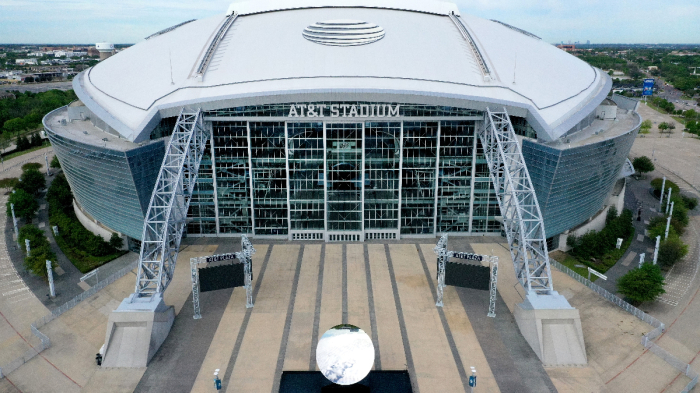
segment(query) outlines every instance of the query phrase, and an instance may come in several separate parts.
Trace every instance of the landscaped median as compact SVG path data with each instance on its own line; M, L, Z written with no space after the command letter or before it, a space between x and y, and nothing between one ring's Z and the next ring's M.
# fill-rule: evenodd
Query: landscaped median
M73 196L68 182L63 174L58 174L52 183L47 193L47 201L49 205L49 225L58 227L58 235L54 237L60 249L66 256L82 273L86 273L128 252L120 249L123 244L122 240L115 232L107 243L102 237L91 232L83 226L75 215L72 204Z
M568 236L567 245L572 249L568 252L555 252L559 255L552 255L561 263L584 277L588 276L588 267L602 273L606 272L622 257L632 241L634 234L634 228L632 224L632 212L626 208L619 216L616 208L612 207L608 210L606 217L606 226L600 231L590 231L581 236ZM616 245L618 237L623 239L622 247L617 250ZM597 280L597 276L592 276L591 281Z

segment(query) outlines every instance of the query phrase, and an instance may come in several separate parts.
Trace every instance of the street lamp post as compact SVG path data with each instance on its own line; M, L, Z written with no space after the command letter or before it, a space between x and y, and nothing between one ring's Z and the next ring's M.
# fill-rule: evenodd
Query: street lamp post
M53 298L56 296L53 275L52 267L52 263L50 260L46 260L47 275L48 275L50 293L50 297Z
M660 200L659 211L660 213L662 210L663 203L665 188L666 178L664 175L662 183Z
M656 243L653 258L653 264L655 265L657 264L658 254L660 243L661 237L660 235L656 237Z

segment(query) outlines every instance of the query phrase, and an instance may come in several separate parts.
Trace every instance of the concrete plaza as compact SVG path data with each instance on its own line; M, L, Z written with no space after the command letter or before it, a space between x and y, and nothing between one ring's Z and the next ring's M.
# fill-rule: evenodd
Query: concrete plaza
M178 315L170 335L147 369L104 369L96 366L93 357L103 343L108 314L133 290L135 275L130 273L41 329L52 339L52 346L0 382L0 392L59 392L213 392L213 370L219 368L226 392L276 392L282 370L315 370L315 344L326 329L343 322L360 326L371 336L376 348L375 370L408 370L415 392L467 392L466 380L471 365L478 369L478 391L499 392L660 391L677 377L677 371L639 345L640 336L652 328L604 300L567 276L553 270L555 288L580 310L589 364L579 368L544 368L519 333L511 313L514 305L522 300L522 291L515 279L509 253L502 238L451 238L450 249L500 256L499 295L496 318L487 318L488 292L446 287L444 309L435 307L436 264L432 244L422 239L419 243L399 242L388 244L336 244L275 242L255 243L257 251L253 259L255 308L246 309L244 287L201 294L202 319L193 321L188 262L191 257L236 251L238 241L212 238L187 239L179 258L174 280L165 295L166 303L174 305ZM32 338L27 330L21 337Z

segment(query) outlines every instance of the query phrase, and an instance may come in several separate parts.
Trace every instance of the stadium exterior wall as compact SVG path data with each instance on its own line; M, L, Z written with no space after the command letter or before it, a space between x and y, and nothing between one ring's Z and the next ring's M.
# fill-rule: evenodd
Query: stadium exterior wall
M522 150L543 215L547 237L552 237L578 225L592 217L603 208L616 182L638 132L642 120L635 114L639 120L634 128L620 135L606 140L577 147L563 149L547 146L529 139L523 141Z
M45 129L73 192L75 200L96 220L115 231L125 234L139 240L142 234L144 217L164 154L164 142L160 141L128 151L119 151L92 145L69 139L54 132L44 123Z

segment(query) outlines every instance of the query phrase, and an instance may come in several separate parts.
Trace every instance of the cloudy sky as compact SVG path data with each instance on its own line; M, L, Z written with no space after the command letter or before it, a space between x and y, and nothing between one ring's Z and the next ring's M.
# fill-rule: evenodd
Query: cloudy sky
M700 0L456 0L461 12L505 22L529 31L552 43L563 41L601 43L689 43L700 44ZM197 19L225 12L230 2L226 0L116 0L0 0L0 43L92 43L102 41L117 43L135 43L157 31L189 19Z

